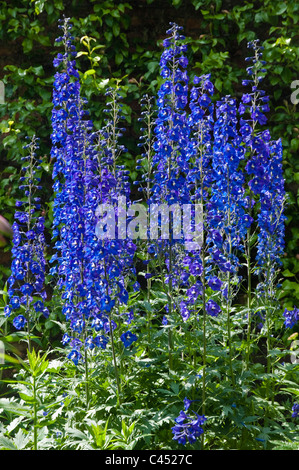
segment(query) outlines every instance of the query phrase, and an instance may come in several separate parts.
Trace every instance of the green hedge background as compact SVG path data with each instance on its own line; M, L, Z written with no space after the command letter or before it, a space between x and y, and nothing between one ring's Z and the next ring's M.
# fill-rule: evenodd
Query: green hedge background
M245 90L240 83L246 76L247 41L258 37L265 47L264 58L267 62L267 76L262 83L270 98L269 128L274 138L282 138L284 150L284 168L289 201L287 211L286 251L283 261L281 299L285 306L299 305L299 138L298 106L291 102L292 82L299 79L299 44L298 39L299 3L276 0L255 1L165 0L136 0L124 2L105 0L11 0L0 2L0 79L5 83L5 103L0 105L0 213L12 224L16 198L19 190L20 161L25 136L35 134L41 138L41 153L44 157L44 188L43 200L49 229L51 225L51 163L50 159L51 99L54 69L52 65L53 58L59 50L54 44L55 38L59 36L58 21L63 15L72 18L79 57L78 61L82 80L83 93L89 100L89 109L96 126L100 126L103 120L104 92L109 80L118 79L123 87L127 130L124 138L128 151L125 158L133 180L137 177L135 162L138 157L138 135L139 99L145 93L154 93L159 83L159 59L162 41L171 20L183 26L189 47L190 74L210 73L217 92L216 98L228 94L240 98ZM11 240L2 236L0 240L0 289L10 273Z

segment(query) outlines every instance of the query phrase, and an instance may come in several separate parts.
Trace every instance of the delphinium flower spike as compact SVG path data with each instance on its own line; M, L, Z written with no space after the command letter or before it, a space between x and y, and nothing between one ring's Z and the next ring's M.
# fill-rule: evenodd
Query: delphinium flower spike
M91 250L91 262L94 267L94 280L98 287L97 296L98 307L95 322L103 325L104 331L109 337L109 343L111 347L118 391L118 404L121 400L121 391L114 340L114 330L120 327L119 305L128 303L128 285L135 275L135 270L133 262L136 246L127 235L126 223L123 219L125 211L130 208L130 188L127 171L119 164L118 159L126 149L120 142L123 130L120 126L122 115L121 97L118 86L109 89L106 93L108 97L107 110L107 119L104 127L97 132L97 141L95 146L98 163L98 175L97 194L94 200L97 205L96 214L96 227L95 232L97 240L95 243L90 242ZM138 338L134 333L128 331L119 337L126 347Z
M180 304L181 314L185 322L191 316L192 322L191 324L194 330L195 346L196 352L197 347L196 341L198 328L199 312L201 313L202 347L202 413L204 414L206 398L206 376L207 342L206 328L208 315L217 317L221 310L219 306L214 300L207 297L207 282L208 272L206 264L207 258L207 239L208 231L207 220L209 196L209 189L213 181L211 168L213 135L213 120L214 106L212 102L214 87L209 73L198 77L194 77L190 95L190 113L188 119L188 124L190 131L188 154L189 166L186 181L190 195L190 203L196 205L200 208L199 222L195 218L194 229L198 231L195 248L193 251L192 246L186 251L183 263L187 284L186 294ZM194 368L198 367L196 361L197 353L195 352L193 361ZM196 388L194 384L193 394ZM195 227L197 222L199 226Z
M183 204L189 202L189 193L184 178L188 167L187 148L188 150L189 129L187 122L186 108L188 100L188 75L186 69L189 61L185 55L186 45L181 43L185 37L181 35L181 27L171 22L171 27L167 32L168 36L163 42L164 49L160 61L160 75L164 80L159 89L156 103L157 109L153 162L154 168L153 176L152 195L149 202L151 206L151 224L152 222L152 208L164 204L167 208L176 204L179 211ZM167 309L168 318L172 319L174 305L172 292L180 277L176 271L180 264L175 261L175 252L179 247L179 239L182 233L176 234L174 230L180 230L173 223L168 233L150 237L158 239L156 244L149 247L158 258L161 270L166 263L167 270L166 275L161 273L164 287L168 298ZM172 368L172 353L173 345L172 330L169 326L169 367Z
M44 284L46 263L45 254L44 218L41 214L40 198L38 194L41 188L39 174L41 159L37 158L38 138L33 136L30 142L23 147L28 150L28 155L21 158L23 162L20 190L24 191L24 197L16 202L15 220L12 226L13 232L13 240L11 274L8 280L9 287L8 291L9 303L5 308L5 316L14 316L13 323L17 330L26 330L28 334L28 349L31 350L31 333L34 323L42 313L47 319L49 312L44 303L47 297Z
M240 131L246 146L249 150L248 160L246 166L247 173L251 178L248 184L251 196L251 202L255 198L260 204L258 216L258 234L257 255L256 259L260 267L272 264L272 270L279 266L284 244L284 231L283 226L285 218L283 214L285 203L285 195L282 165L282 147L281 140L273 141L268 129L262 129L267 121L265 113L269 110L269 98L259 84L263 80L265 69L263 68L266 63L262 58L263 47L259 45L259 40L255 40L248 43L248 48L253 50L253 56L246 59L253 64L246 69L251 79L243 80L244 85L251 85L252 92L243 95L239 111L242 115L250 113L248 119L241 119ZM262 271L258 270L257 275Z
M103 348L106 342L100 338L92 342L89 337L97 311L96 299L97 291L97 285L94 278L94 271L90 262L90 251L93 243L97 241L95 233L95 216L97 197L96 188L98 183L97 179L98 165L94 142L93 124L89 118L85 100L80 95L80 87L79 76L74 58L75 52L70 31L72 26L66 17L60 26L64 34L57 41L62 42L65 48L65 54L58 54L53 66L62 68L62 71L55 74L53 97L52 130L52 147L51 154L54 159L53 176L54 181L53 238L56 239L55 246L55 253L52 259L53 266L50 271L52 275L57 277L57 285L61 292L62 310L70 331L63 336L62 341L70 350L68 357L76 364L85 357L87 349L93 349L95 345Z
M155 126L156 110L155 102L153 97L146 94L142 98L140 102L141 108L141 115L138 120L141 124L140 133L141 131L140 141L137 145L141 148L142 153L137 161L136 169L141 173L141 181L137 180L133 183L141 194L142 198L138 201L146 204L146 213L147 231L143 236L144 240L138 240L139 249L146 253L143 262L147 271L145 275L147 287L146 291L147 299L149 303L151 298L152 274L151 270L154 270L154 264L151 253L153 246L148 250L148 240L150 240L150 230L147 223L150 219L150 206L149 202L152 196L153 174L154 167L153 162L155 135L154 130ZM148 308L147 317L148 349L151 347L151 310ZM140 287L139 284L135 287Z
M245 168L250 179L248 183L249 191L249 211L252 212L256 201L257 232L257 253L256 258L257 268L255 272L259 276L261 281L257 287L257 297L261 303L267 306L267 311L265 323L268 348L271 348L270 320L277 306L275 290L276 279L281 263L280 259L284 248L284 210L286 199L282 166L282 144L280 139L276 141L272 140L269 130L263 128L267 120L265 114L269 109L268 103L269 99L264 90L260 89L260 83L263 78L265 61L261 60L263 48L257 39L248 43L248 47L253 50L253 56L246 59L254 63L246 69L251 79L243 81L244 85L251 85L252 92L244 95L239 110L241 114L249 113L248 120L242 119L240 129L247 151L247 163ZM248 236L248 252L247 261L249 269L248 273L249 285L249 304L251 304L251 294L250 290L251 274L250 238ZM248 339L250 334L250 316L248 326ZM268 371L269 369L270 357L268 357Z
M188 119L188 124L190 131L188 154L189 167L186 177L186 182L190 195L190 203L197 205L200 209L200 218L198 227L194 224L193 229L198 231L198 235L197 245L194 250L190 249L186 250L186 255L183 261L188 279L188 289L186 292L186 298L181 302L180 306L184 313L183 317L186 321L192 311L198 311L199 303L203 301L203 311L206 312L205 295L206 269L206 257L207 225L206 221L208 209L208 190L213 180L211 177L213 118L214 106L211 99L214 92L214 88L210 78L210 74L199 76L194 77L190 95L190 113ZM209 308L207 313L216 314L216 309L213 313Z
M247 69L249 78L242 81L243 86L251 86L251 93L243 93L242 100L239 106L240 122L240 131L245 149L245 157L247 161L245 168L249 180L247 202L249 216L255 219L255 210L259 188L262 183L264 175L264 164L267 160L269 151L268 147L269 135L268 129L264 131L259 127L266 123L267 119L265 113L269 109L268 104L269 98L264 91L260 89L260 83L263 78L265 62L261 59L263 47L259 45L260 40L255 40L248 43L248 48L253 50L253 56L246 58L246 61L253 63ZM247 274L248 324L248 341L251 333L252 285L252 272L253 268L252 249L252 241L255 234L255 227L252 223L248 228L247 234L246 251Z
M237 112L236 101L229 96L226 96L216 104L216 118L214 128L213 162L214 182L211 188L211 196L209 202L209 221L210 231L208 243L212 261L210 281L215 280L219 285L222 280L222 288L223 300L226 305L227 329L229 356L229 362L232 382L234 385L234 375L232 369L231 315L232 300L238 291L240 284L239 269L242 263L238 256L243 252L248 228L252 221L246 211L246 198L244 186L245 182L240 164L244 158L244 149L241 144L242 142L237 129ZM213 273L214 265L218 271Z

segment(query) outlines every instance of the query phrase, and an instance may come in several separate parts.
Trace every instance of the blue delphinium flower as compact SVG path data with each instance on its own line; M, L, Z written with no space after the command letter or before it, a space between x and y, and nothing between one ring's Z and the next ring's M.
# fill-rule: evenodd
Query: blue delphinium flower
M82 354L76 349L72 349L69 353L67 357L68 357L68 359L72 360L77 367L78 364L80 359L82 359Z
M201 435L204 431L202 427L207 419L205 416L201 416L192 410L192 414L186 413L189 409L192 401L185 398L184 401L184 410L181 410L179 416L175 419L176 425L172 428L172 432L174 435L173 440L177 440L179 444L186 445L187 441L191 444L195 443L197 438Z
M212 83L210 74L206 74L201 76L194 76L193 83L190 94L190 112L188 118L188 124L190 131L188 154L188 159L190 163L186 177L186 182L191 193L191 200L199 202L202 204L206 203L208 199L208 189L213 181L211 172L212 146L214 122L214 106L212 99L214 92L214 87Z
M53 238L56 239L55 246L55 253L51 261L54 265L49 272L54 276L58 276L57 285L62 291L61 299L63 303L62 310L71 330L69 338L63 337L63 344L70 344L72 340L72 335L86 335L86 323L91 315L96 313L92 291L91 269L87 269L86 232L89 220L95 216L88 206L89 189L96 186L95 173L96 169L95 160L92 150L93 139L91 134L92 124L87 118L88 114L84 107L84 102L80 95L80 87L79 76L74 58L76 53L71 34L72 25L67 17L59 25L64 34L57 41L63 43L65 50L64 54L58 54L54 62L54 68L63 68L61 72L57 71L55 75L53 94L52 129L52 145L51 154L54 161L53 172L54 188L53 229ZM77 352L69 355L76 364L81 358L80 348L85 341L76 344Z
M284 186L284 182L282 164L282 144L280 139L278 141L269 143L269 156L268 161L264 166L265 175L263 185L260 190L260 211L258 215L258 221L259 231L258 235L257 256L256 258L259 266L269 269L274 277L278 267L282 265L281 257L284 251L284 238L285 232L284 223L286 219L284 212L286 197Z
M220 291L222 286L222 281L216 276L211 276L208 280L208 285L212 290L216 291Z
M188 139L189 131L186 118L186 108L188 101L188 86L189 78L186 69L188 61L185 55L186 49L186 45L181 43L184 38L180 33L181 28L175 24L171 24L171 28L166 33L170 35L164 42L164 50L161 55L160 64L160 73L164 80L158 92L157 105L157 115L155 132L156 138L154 145L155 153L153 157L153 164L156 165L154 177L153 194L152 201L173 203L178 202L182 203L186 192L184 181L180 176L182 172L186 171L187 165L187 160Z
M121 133L118 123L120 116L121 105L112 100L109 104L114 119L114 123L109 122L100 132L96 132L86 110L86 100L81 99L79 76L73 56L75 52L70 31L72 27L67 17L60 26L64 35L58 39L64 43L65 53L54 61L54 67L63 67L63 72L56 72L54 84L52 123L52 156L55 160L53 173L55 197L54 206L53 238L56 238L55 253L52 259L53 267L50 274L58 277L57 285L62 291L62 311L69 325L72 334L82 336L81 347L85 346L92 350L96 346L102 347L104 343L94 339L91 330L96 325L95 333L103 329L104 334L108 331L102 319L104 315L111 312L117 302L126 304L128 297L124 277L132 266L132 258L134 254L134 243L118 238L100 240L97 232L98 206L104 203L111 204L117 222L117 205L119 196L128 197L130 189L127 172L116 161L120 153L126 149L118 143Z
M297 418L299 415L299 403L295 402L293 405L292 410L292 418Z
M30 142L23 148L28 149L28 156L21 157L23 162L20 190L24 192L25 198L16 202L17 209L15 213L15 220L12 226L13 232L13 240L11 274L8 280L8 289L9 303L5 309L5 316L15 315L22 308L22 315L18 315L13 322L14 326L18 329L22 329L28 321L30 324L32 320L42 313L46 317L50 316L48 310L43 304L47 297L44 284L46 263L45 258L45 251L44 218L41 214L41 208L40 199L37 194L41 188L38 173L41 169L40 165L41 161L37 156L37 151L39 147L37 138L33 136Z
M147 201L151 209L156 203L159 207L163 204L167 207L177 205L181 209L182 204L189 202L189 190L184 177L188 168L189 128L187 121L188 87L189 78L187 72L188 61L185 53L187 49L186 45L182 43L184 37L181 33L182 28L172 22L167 32L168 37L163 42L164 49L160 59L160 74L163 80L159 89L156 104L157 108L154 131L155 136L152 147L151 174L147 176L151 182L150 196ZM175 260L181 256L183 236L182 227L177 226L178 218L174 217L168 225L167 235L157 234L157 241L152 243L148 252L156 259L163 259L163 264L166 268L166 273L160 273L164 278L164 287L169 292L182 282L180 263ZM170 301L168 315L172 315L174 305Z
M118 162L119 157L126 149L120 142L123 132L119 122L122 118L122 106L120 92L116 87L108 89L107 118L105 125L97 134L98 138L95 148L99 164L97 184L93 200L96 211L96 217L95 240L92 229L90 233L89 242L92 266L96 267L93 274L95 284L98 288L97 295L100 313L109 313L120 304L127 304L128 298L127 281L135 276L135 270L133 262L136 246L131 239L127 238L126 229L121 223L123 210L127 210L130 206L130 188L127 171ZM113 233L105 232L102 221L104 212L98 208L109 207ZM122 207L123 200L126 207Z
M253 56L246 59L252 61L252 65L246 69L251 79L244 81L244 85L251 85L251 93L245 93L239 109L240 114L245 116L240 121L240 129L246 149L247 163L245 167L248 176L249 198L248 196L249 215L253 215L254 208L256 208L258 234L256 259L257 265L256 273L262 278L263 292L268 298L273 297L274 285L278 270L281 265L281 256L284 250L284 224L285 220L284 209L286 201L282 164L282 145L281 140L273 141L268 129L263 128L267 121L266 114L269 109L268 103L269 99L264 90L261 89L260 84L264 77L264 68L265 63L262 59L262 53L263 47L259 45L259 40L255 40L248 43L248 47L253 50Z
M285 320L284 321L285 326L288 328L293 328L299 321L299 309L295 307L294 309L290 311L287 309L284 310L283 315Z
M184 265L189 275L189 286L186 292L186 303L195 305L197 301L201 302L201 297L206 295L204 286L207 273L205 268L206 248L207 226L206 222L208 209L209 189L212 182L211 171L212 144L214 120L213 116L214 110L214 105L212 99L214 92L214 87L212 83L210 74L206 74L201 76L194 76L193 83L190 93L190 112L188 117L189 135L188 159L189 165L186 180L190 196L190 202L201 206L201 215L200 226L196 227L195 219L192 229L200 233L192 240L197 240L198 245L197 249L192 250L192 242L188 247L184 261Z
M14 327L18 330L23 330L27 322L26 318L22 315L19 315L13 319L13 323Z
M244 178L240 166L241 161L244 159L244 150L241 144L241 139L237 130L237 109L236 102L229 95L217 102L216 115L217 118L214 125L213 163L214 177L214 182L211 189L211 197L209 203L209 224L211 228L218 232L222 239L221 246L223 253L232 264L238 265L238 261L233 255L233 250L243 250L243 245L247 232L248 225L253 221L246 213L246 202L244 186ZM216 248L220 248L213 235L211 238L212 251Z
M129 347L131 344L137 340L137 336L130 331L128 331L124 333L120 336L120 338L123 343L125 348Z
M209 315L217 317L220 312L221 312L221 308L213 299L209 299L206 304L206 310Z

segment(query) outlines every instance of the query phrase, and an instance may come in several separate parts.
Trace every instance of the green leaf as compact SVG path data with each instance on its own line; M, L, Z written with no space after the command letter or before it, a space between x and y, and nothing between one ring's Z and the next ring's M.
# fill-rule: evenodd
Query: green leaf
M0 408L1 408L12 413L19 415L27 416L31 413L31 409L24 405L21 405L17 402L8 399L2 398L4 399L0 399Z
M83 55L88 55L88 52L84 51L80 51L79 53L78 51L76 58L77 58Z
M114 22L112 27L113 35L116 37L118 37L120 33L120 27L119 23Z
M115 62L118 66L119 65L122 63L123 60L123 56L122 53L117 53L115 56Z
M84 73L83 77L84 81L87 77L91 75L95 75L96 73L96 71L94 69L90 69L88 70Z
M299 397L299 389L297 388L287 387L289 388L281 388L281 390L288 392L294 395Z
M21 429L19 429L16 435L13 440L15 445L18 450L21 450L25 448L30 441L30 437L24 433L25 432Z
M2 435L2 437L0 434L0 449L3 450L18 450L18 449L14 444L12 440Z
M34 397L32 396L30 396L22 392L19 392L20 398L26 402L30 403L34 403L35 401Z
M284 277L291 277L295 276L294 272L293 274L289 269L287 269L283 271L282 274Z

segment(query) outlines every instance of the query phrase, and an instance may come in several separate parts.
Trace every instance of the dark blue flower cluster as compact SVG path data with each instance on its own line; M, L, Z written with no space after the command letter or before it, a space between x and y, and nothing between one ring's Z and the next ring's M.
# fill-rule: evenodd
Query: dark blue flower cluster
M214 181L211 190L211 195L209 203L209 226L223 236L223 252L226 256L226 261L230 263L230 269L222 260L219 266L220 270L225 270L234 271L238 265L238 260L233 257L233 250L242 250L248 227L252 221L246 213L246 204L244 184L244 176L240 167L241 163L244 158L244 149L241 144L241 139L238 133L237 126L238 122L236 101L229 96L225 96L221 101L217 102L216 115L216 120L214 126L213 159L212 163L214 174ZM219 234L216 240L214 231L211 242L212 251L219 248L218 244Z
M186 71L188 60L185 54L187 47L182 42L185 37L180 34L181 28L175 24L171 23L170 28L167 32L168 37L163 42L164 49L161 55L160 64L160 74L163 80L158 92L156 103L157 109L154 130L155 137L152 146L153 152L151 164L151 174L146 175L151 183L150 197L147 202L151 205L156 204L174 208L174 214L168 225L165 235L158 236L158 241L150 245L149 252L155 256L159 253L159 259L163 255L163 263L166 267L166 274L164 278L164 282L170 292L173 288L181 283L182 275L182 268L176 260L180 256L183 237L182 227L180 223L181 215L177 216L175 212L175 205L180 212L182 204L189 202L189 190L185 182L185 176L188 169L189 127L187 120L188 90L189 77Z
M198 77L196 75L193 80L193 85L190 92L190 112L188 117L189 135L188 160L189 164L186 176L186 183L188 188L190 203L200 206L200 211L198 215L199 220L196 220L196 216L191 219L190 234L192 237L192 241L198 244L197 248L193 248L193 243L187 245L186 255L183 260L183 264L185 271L182 278L185 279L186 291L185 300L181 302L180 307L182 317L185 322L189 318L192 312L198 311L198 300L203 295L202 276L206 277L207 272L204 272L203 262L205 257L205 248L207 228L207 208L209 197L209 191L212 183L211 170L212 146L214 118L213 114L214 110L214 106L211 100L214 92L214 88L209 74ZM207 313L213 316L217 316L220 310L213 300L206 307ZM214 282L214 291L216 288L216 283ZM212 286L213 280L210 281Z
M156 122L153 163L155 167L153 187L153 195L150 202L167 203L172 204L177 202L181 203L189 201L188 193L183 176L188 166L188 159L187 154L189 139L189 127L187 123L186 109L188 102L188 83L189 79L186 70L189 61L185 55L186 45L181 43L184 38L180 33L181 28L173 23L167 32L170 36L163 41L164 48L160 61L160 74L164 80L158 92L157 103L158 108Z
M269 109L269 98L259 85L263 78L265 61L261 60L263 47L259 45L259 39L248 43L248 47L253 50L253 56L246 59L253 63L247 69L250 79L242 81L244 85L251 85L251 93L243 94L242 103L239 107L239 114L249 113L250 118L240 120L240 130L244 142L249 152L246 167L247 173L251 179L248 184L251 192L249 205L251 209L255 202L261 203L257 221L259 229L257 253L256 259L260 267L274 272L281 263L280 259L284 248L284 222L286 218L283 214L285 201L284 181L282 167L282 147L281 140L273 141L268 129L258 130L259 126L263 126L268 121L265 114Z
M88 118L88 113L85 109L86 102L80 97L80 86L70 31L72 26L66 17L61 25L64 35L58 39L64 43L66 53L58 55L54 62L54 66L63 66L63 71L56 73L54 82L52 124L52 156L55 160L53 173L55 197L54 204L54 224L53 237L57 239L55 245L56 252L52 259L55 264L50 271L52 275L58 275L58 286L62 291L62 311L70 327L71 335L65 335L63 340L71 349L69 356L76 364L82 356L82 348L91 350L95 347L105 348L108 341L106 334L112 334L114 327L111 317L111 311L117 303L127 303L128 295L124 279L131 266L135 248L134 244L122 239L110 238L106 233L104 239L101 238L98 224L101 220L104 205L109 204L112 226L117 226L117 203L120 196L128 197L129 189L128 176L124 169L116 164L116 159L124 148L117 143L121 133L118 128L119 108L114 91L109 104L112 109L113 122L109 121L106 127L99 132L94 131L93 124ZM102 335L96 334L102 330Z
M204 431L202 427L207 419L205 416L201 416L192 410L192 415L186 412L188 411L191 404L191 401L185 398L184 403L184 410L181 410L179 416L175 419L176 425L172 427L172 432L174 435L173 440L176 440L179 444L186 445L187 441L191 444L195 443L197 438L201 435Z
M292 416L293 418L297 418L299 415L299 403L294 402L296 403L293 404L292 411Z
M288 328L293 328L299 321L299 309L295 307L294 309L290 311L287 309L284 310L283 315L285 320L284 321L285 326Z
M39 147L37 137L33 136L30 142L23 147L28 150L28 155L23 157L22 175L20 178L20 188L23 192L25 197L16 201L16 205L15 220L12 226L13 232L13 243L12 254L11 275L8 280L9 287L8 291L9 299L9 303L5 308L5 316L14 315L13 323L16 329L23 329L27 323L36 319L41 313L47 318L49 315L48 308L43 304L47 297L44 284L46 263L45 258L45 253L44 218L41 214L41 203L38 193L41 188L39 175L41 168L41 160L37 155L37 151Z

